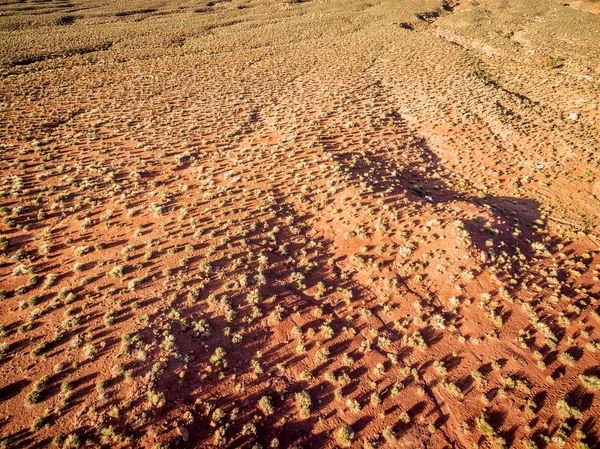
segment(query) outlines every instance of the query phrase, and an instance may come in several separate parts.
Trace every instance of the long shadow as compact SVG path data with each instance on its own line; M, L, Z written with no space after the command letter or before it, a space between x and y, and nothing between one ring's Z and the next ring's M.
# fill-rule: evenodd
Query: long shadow
M352 307L379 306L376 295L349 274L347 279L341 279L342 270L330 240L309 234L310 224L323 219L316 210L301 215L292 198L304 194L300 187L283 179L270 186L273 197L270 209L260 210L237 221L243 230L259 223L245 238L247 247L242 251L231 251L232 258L212 261L210 272L199 272L198 267L207 256L196 252L207 248L211 238L221 240L227 233L211 222L203 236L206 240L194 241L194 253L189 259L190 270L176 270L164 282L174 284L189 271L191 275L182 279L183 293L197 287L198 293L191 300L168 284L164 295L140 285L140 290L150 298L140 304L153 307L149 323L136 327L136 333L145 342L161 342L167 329L174 340L174 351L163 352L153 345L147 362L133 362L140 375L155 363L166 362L168 369L152 383L152 390L163 393L167 399L165 407L147 410L145 422L136 428L134 436L139 436L173 416L180 420L184 409L193 412L194 422L187 424L191 439L185 444L178 440L178 447L205 447L212 442L216 426L210 426L215 407L222 409L228 417L237 410L238 417L227 430L225 447L238 447L256 440L266 447L276 435L282 448L300 444L306 449L326 446L330 437L324 433L313 433L322 408L330 407L334 400L332 384L295 380L294 373L279 373L277 366L298 370L309 366L313 375L320 376L326 371L338 373L350 371L354 381L343 389L347 395L358 389L356 379L367 376L367 356L362 360L355 356L357 365L353 369L333 368L343 352L354 352L351 339L341 333L343 328L352 327L359 333L365 325L346 320L345 303L326 295L320 298L310 293L321 282L353 290L356 294L349 302ZM319 140L323 150L345 172L347 185L360 189L366 184L374 195L382 194L382 203L373 207L374 218L387 207L400 214L405 212L397 200L402 199L413 214L410 218L421 227L429 206L440 210L466 212L459 236L479 254L482 266L497 268L500 280L509 277L518 283L526 273L514 262L508 272L498 260L503 252L530 260L536 256L530 243L541 242L543 234L534 231L539 216L538 203L532 200L505 196L480 196L455 189L456 180L424 140L411 131L400 115L390 113L374 129L399 135L405 142L402 147L380 144L351 149L340 147L340 139L360 138L360 129L339 132L326 124ZM331 366L314 366L315 341L308 341L306 346L310 354L296 354L296 341L276 341L277 334L263 321L278 308L283 307L281 326L291 328L298 322L303 330L317 328L325 320L307 315L306 311L323 308L336 335L322 344L330 350ZM93 328L96 333L94 339L106 338L108 345L97 355L100 359L116 342L111 330L92 326L101 320L102 312L95 311L82 318L80 326ZM303 390L309 391L313 402L309 419L290 419L284 424L279 424L281 417L295 417L294 395ZM74 381L74 399L83 399L92 392L92 382L99 374L94 373ZM252 421L257 413L256 405L265 394L272 398L275 414ZM426 325L421 331L429 347L439 342L443 332ZM27 384L16 382L0 390L2 401L20 394ZM190 323L205 318L211 329L210 336L196 337ZM370 428L372 417L365 417L352 424L354 432ZM414 420L427 406L426 402L418 402L406 411ZM257 436L242 435L243 422L257 423ZM443 360L448 370L456 369L461 358L446 356ZM582 408L589 407L590 396L578 391L575 397ZM254 305L247 301L248 292L258 288L262 298ZM234 287L240 274L250 274L250 285ZM505 419L499 413L489 416L495 427L500 427ZM287 254L279 253L272 241L288 243ZM382 394L393 410L399 408L396 401L384 390ZM109 249L126 244L128 240L118 239L105 245ZM409 347L399 350L400 361L413 353ZM316 255L306 249L308 240L320 249ZM253 372L252 360L260 360L262 372ZM216 347L224 348L223 360L215 359ZM263 206L263 198L253 198L251 207ZM269 261L262 267L257 260L262 252ZM446 426L446 416L439 416L435 425ZM116 319L116 325L129 316L123 311ZM303 279L290 280L292 273L302 272ZM460 388L469 388L472 380L467 376ZM199 211L215 203L200 201ZM286 220L290 215L297 232L292 231ZM178 241L174 238L164 249L176 247ZM408 375L403 381L406 388L414 379ZM94 442L98 436L91 432L85 436ZM181 379L175 371L184 368L185 376ZM267 233L277 227L281 230L271 237ZM382 331L391 327L383 324L374 327ZM176 170L189 170L188 161ZM217 249L218 254L228 252L224 245ZM233 269L230 260L243 260ZM174 229L176 224L167 224L164 229ZM292 170L294 166L283 166L282 170ZM176 207L174 199L166 207ZM314 200L306 193L310 206ZM258 351L264 352L260 358L255 357ZM159 302L174 296L172 301Z
M539 218L536 201L519 198L486 196L482 198L456 191L450 187L451 180L428 175L433 172L444 172L441 162L429 148L424 140L412 135L411 158L408 164L399 164L396 155L381 148L358 158L352 151L339 151L333 143L324 145L325 152L330 152L338 165L352 167L348 179L350 185L363 183L370 167L377 167L374 193L385 190L387 199L405 196L414 210L431 205L448 207L455 205L460 208L462 204L471 204L476 216L464 220L464 229L468 235L469 244L483 255L485 267L496 265L496 259L501 250L521 254L528 259L534 256L529 242L540 240L540 236L532 231L532 223ZM275 305L285 305L286 310L304 310L327 304L328 301L319 300L282 280L289 275L286 257L272 253L268 245L255 242L253 246L257 252L264 251L269 255L269 268L263 272L270 278L268 284L261 288L265 296L276 295L284 300L265 307L264 316L271 312ZM228 363L236 368L237 375L249 370L248 364L253 354L265 346L264 341L270 337L263 329L251 326L240 349L221 337L212 337L211 347L222 346L227 352ZM318 447L328 439L324 435L312 435L313 419L287 423L281 431L280 444L286 446L300 441L307 447ZM280 345L263 355L265 368L270 372L276 364L299 364L304 358L285 353L285 346ZM194 445L208 440L210 433L205 430L206 420L202 419L190 425ZM279 214L267 221L270 228L279 224L284 217L294 213L294 208L286 204L285 195L281 193ZM229 299L235 306L237 315L246 317L250 309L244 302L243 295L234 294ZM218 376L211 375L202 381L203 388L200 397L211 398L210 391L220 383ZM327 272L309 271L304 281L308 286L329 280ZM165 392L171 401L183 400L181 393L169 390L166 384L160 381L156 387ZM442 337L429 326L422 331L429 345L433 345ZM345 351L348 343L344 341L338 341L330 345L331 354L338 354ZM209 318L214 328L219 329L229 325L220 317L212 314ZM260 441L267 443L266 436L272 437L272 432L261 430L258 435ZM228 447L235 447L249 439L235 438L229 441ZM393 125L406 128L405 122L399 117L392 117ZM249 404L256 404L260 393L245 397ZM293 236L284 232L277 238L281 241L292 241ZM329 258L326 254L314 260L318 264L325 264ZM202 315L200 307L193 307L188 311L195 316ZM514 278L520 276L519 267L515 266L509 274ZM408 411L413 416L420 413L419 404ZM314 217L308 213L303 219L294 218L300 224ZM149 421L156 422L167 411L162 411ZM303 388L300 383L291 384L293 392ZM499 424L502 418L493 414L494 423ZM183 340L178 341L178 347L189 347ZM185 383L191 387L198 381L191 379ZM363 367L360 372L355 370L353 377L366 372ZM227 431L235 436L237 425ZM265 382L260 378L253 382L258 386ZM486 220L478 219L478 214L489 216ZM332 242L320 240L325 248ZM439 425L446 421L444 417L438 417ZM335 328L341 325L334 320L331 325ZM312 399L327 397L320 393ZM316 326L318 322L309 324L305 328ZM449 359L450 370L455 366ZM518 238L512 235L518 229ZM512 219L519 216L519 223ZM219 400L220 405L228 402Z

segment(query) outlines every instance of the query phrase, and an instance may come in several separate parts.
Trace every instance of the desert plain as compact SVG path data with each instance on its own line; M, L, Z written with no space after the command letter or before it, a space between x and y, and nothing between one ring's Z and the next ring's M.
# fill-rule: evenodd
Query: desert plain
M2 0L0 14L0 448L385 448L595 448L600 436L600 2L561 0L308 0L145 0Z

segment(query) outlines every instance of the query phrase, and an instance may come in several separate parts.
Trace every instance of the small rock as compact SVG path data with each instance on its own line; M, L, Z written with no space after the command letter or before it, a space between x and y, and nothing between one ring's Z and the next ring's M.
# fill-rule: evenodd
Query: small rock
M580 116L576 113L575 112L571 113L568 117L569 119L573 121L577 121L579 117Z
M480 253L480 258L482 263L486 263L487 259L487 255L486 252L482 251Z
M599 201L600 199L600 181L596 182L595 182L592 187L592 195L596 197Z
M178 428L179 433L181 436L183 440L187 442L189 438L189 432L187 428L180 426Z

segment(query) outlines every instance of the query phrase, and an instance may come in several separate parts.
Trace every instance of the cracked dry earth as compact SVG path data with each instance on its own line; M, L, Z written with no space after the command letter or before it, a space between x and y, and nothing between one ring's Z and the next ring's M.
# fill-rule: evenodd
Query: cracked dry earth
M269 448L495 448L598 447L600 388L600 153L600 21L597 1L493 0L442 2L436 0L224 1L5 1L0 6L0 213L0 447Z

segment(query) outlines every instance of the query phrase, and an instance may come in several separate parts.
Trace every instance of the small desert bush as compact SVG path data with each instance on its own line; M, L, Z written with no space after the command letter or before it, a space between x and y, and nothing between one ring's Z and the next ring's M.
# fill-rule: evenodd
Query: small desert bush
M587 389L595 391L600 389L600 378L596 376L592 375L585 375L581 374L583 375L579 375L579 378L584 387L588 388Z
M550 70L562 67L564 64L564 58L560 57L549 57L545 60L544 65L544 67L548 70Z
M296 393L295 397L296 405L298 409L300 416L305 419L310 416L310 410L312 405L312 401L310 395L307 391L302 391L297 393Z
M354 438L355 434L350 426L345 426L339 429L338 430L338 438L342 446L346 447L350 447Z
M268 396L263 396L259 401L259 407L261 410L265 415L272 415L274 412L274 408L270 399Z

